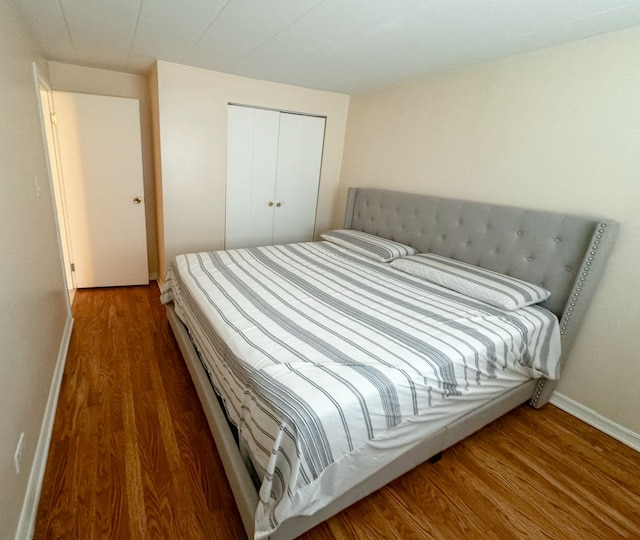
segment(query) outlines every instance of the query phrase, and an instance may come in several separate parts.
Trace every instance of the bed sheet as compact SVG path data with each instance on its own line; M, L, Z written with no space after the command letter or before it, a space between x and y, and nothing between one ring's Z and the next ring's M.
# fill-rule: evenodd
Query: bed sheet
M256 538L266 538L288 517L311 514L443 426L534 376L557 377L560 348L558 322L553 314L537 306L507 312L416 278L327 242L319 242L184 255L175 257L163 288L162 301L174 301L176 312L186 324L215 388L224 402L230 421L237 426L241 443L260 478L260 503L256 513Z

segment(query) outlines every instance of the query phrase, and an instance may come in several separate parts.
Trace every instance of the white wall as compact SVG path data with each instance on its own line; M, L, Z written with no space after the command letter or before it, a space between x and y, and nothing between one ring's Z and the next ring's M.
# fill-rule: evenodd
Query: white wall
M152 142L151 107L148 78L144 76L86 67L51 61L48 63L51 86L54 90L120 97L134 98L139 100L144 189L146 220L148 262L150 275L155 276L158 272L158 264L155 197Z
M640 280L637 276L640 254L640 27L373 92L352 98L344 154L340 199L342 205L348 186L370 186L605 217L620 221L622 227L604 279L590 310L559 385L559 392L631 431L640 434L640 402L637 386L640 376Z
M158 128L160 159L157 167L163 204L159 206L160 254L160 272L163 276L172 257L183 252L221 249L224 245L226 164L227 140L227 106L229 102L324 116L327 117L316 226L316 232L327 229L331 223L339 181L349 96L240 77L166 62L157 62L157 72L151 76L157 83L157 107L155 111Z
M38 440L67 318L67 303L41 131L39 112L31 61L38 61L42 70L46 75L46 64L27 32L12 3L7 0L0 0L0 117L3 123L0 136L0 280L1 285L0 304L0 539L13 538L17 527ZM13 456L21 432L25 433L25 451L20 474L15 474ZM34 177L43 189L37 198Z

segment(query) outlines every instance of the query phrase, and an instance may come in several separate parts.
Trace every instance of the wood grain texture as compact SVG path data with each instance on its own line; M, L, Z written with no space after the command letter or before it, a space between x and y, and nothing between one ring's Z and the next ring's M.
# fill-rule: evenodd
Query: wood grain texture
M74 306L75 324L65 371L36 524L35 539L229 539L246 537L202 410L157 296L157 286L78 290ZM328 540L385 538L422 539L496 538L575 539L640 538L640 454L549 404L537 411L523 405L445 452L441 461L422 465L302 536L306 540Z

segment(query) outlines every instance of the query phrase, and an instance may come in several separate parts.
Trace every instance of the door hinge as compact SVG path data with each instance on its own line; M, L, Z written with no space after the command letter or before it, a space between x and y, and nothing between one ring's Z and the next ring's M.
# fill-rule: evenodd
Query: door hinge
M55 125L57 125L57 117L55 113L51 113L50 115L51 123Z
M75 270L75 265L76 264L72 263L70 265L70 269L73 273Z

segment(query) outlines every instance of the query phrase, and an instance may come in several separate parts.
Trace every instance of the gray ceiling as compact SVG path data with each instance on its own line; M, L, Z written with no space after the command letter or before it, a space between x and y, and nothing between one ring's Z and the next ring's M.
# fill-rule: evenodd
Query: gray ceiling
M640 0L14 0L51 60L134 73L144 73L158 59L239 75L313 88L355 94L388 84L484 62L621 29L640 25Z

